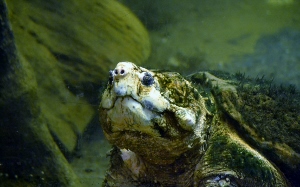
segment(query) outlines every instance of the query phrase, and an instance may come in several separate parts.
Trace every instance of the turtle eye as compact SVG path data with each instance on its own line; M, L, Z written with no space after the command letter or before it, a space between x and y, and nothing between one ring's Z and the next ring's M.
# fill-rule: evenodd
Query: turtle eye
M113 83L113 71L111 69L109 72L109 78L108 83L111 84Z
M154 79L152 75L150 73L146 72L145 71L143 78L142 76L142 80L141 80L143 85L148 86L152 86L150 85L154 84Z

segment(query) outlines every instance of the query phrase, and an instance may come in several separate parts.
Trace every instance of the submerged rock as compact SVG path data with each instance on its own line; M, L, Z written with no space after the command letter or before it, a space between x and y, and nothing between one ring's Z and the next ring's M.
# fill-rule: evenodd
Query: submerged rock
M91 106L88 102L89 99L97 100L101 80L106 80L106 72L111 68L111 63L122 59L126 59L141 62L147 58L150 52L150 44L147 31L135 16L125 7L116 1L112 0L89 1L71 0L61 1L57 0L43 1L12 0L7 1L12 28L15 35L16 44L22 57L29 62L34 72L38 86L37 90L42 114L51 132L65 153L71 153L76 148L78 140L95 114L96 108Z
M4 1L0 1L0 55L1 59L0 70L0 153L0 186L76 186L80 186L79 181L72 170L68 162L63 155L54 141L48 129L46 122L41 113L41 105L40 105L37 91L38 87L35 78L34 72L28 61L20 56L16 48L12 30L11 31L7 15L7 10Z
M21 0L17 1L7 1L8 9L4 1L0 1L0 55L1 59L0 80L0 186L82 186L68 162L69 153L73 153L84 131L95 115L96 108L91 106L85 95L89 88L97 84L97 88L90 89L94 95L98 95L99 84L110 65L111 60L122 59L135 59L140 62L146 59L150 51L149 40L147 32L142 25L127 8L113 0L91 1L80 1L76 0L60 1L51 0L46 2ZM88 88L75 94L77 86Z
M299 138L300 128L300 93L293 87L278 87L263 79L252 80L240 74L232 75L221 72L198 72L186 78L175 72L151 71L129 62L121 62L110 73L108 85L102 96L100 107L100 120L105 136L115 146L111 153L111 167L104 182L104 186L279 186L295 185L299 183L300 155Z

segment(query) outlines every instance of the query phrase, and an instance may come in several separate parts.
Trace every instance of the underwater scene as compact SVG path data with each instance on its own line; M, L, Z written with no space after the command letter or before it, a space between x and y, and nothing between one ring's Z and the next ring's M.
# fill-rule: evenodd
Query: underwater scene
M300 0L161 0L145 1L123 0L92 0L88 1L72 0L50 0L46 1L32 0L0 0L0 141L0 186L6 187L65 186L83 187L98 186L146 187L171 186L233 186L296 187L300 185Z

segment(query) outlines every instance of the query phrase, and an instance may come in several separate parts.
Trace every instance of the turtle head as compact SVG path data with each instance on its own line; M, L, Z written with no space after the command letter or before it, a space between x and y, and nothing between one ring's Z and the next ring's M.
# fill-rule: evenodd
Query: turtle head
M106 94L103 95L102 102L101 106L105 108L111 108L117 99L124 100L131 100L131 102L137 102L141 104L143 108L153 111L162 112L169 107L169 103L161 94L159 90L159 84L154 72L152 72L144 68L136 66L136 65L130 62L121 62L117 64L115 69L110 71L110 75L108 88ZM135 112L141 112L140 110Z
M108 85L102 96L100 107L100 121L107 139L114 145L122 149L130 150L147 160L154 163L171 163L183 153L199 144L199 139L203 139L206 112L204 102L202 98L195 88L187 81L177 73L152 71L137 66L130 62L120 62L114 69L110 71Z

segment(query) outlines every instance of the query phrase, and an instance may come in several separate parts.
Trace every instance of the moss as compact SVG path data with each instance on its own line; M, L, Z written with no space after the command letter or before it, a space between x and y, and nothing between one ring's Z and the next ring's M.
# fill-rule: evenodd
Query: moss
M266 156L266 158L275 163L285 174L290 181L297 181L292 183L297 184L299 180L298 178L300 165L299 158L300 147L299 143L300 139L299 135L300 133L300 92L292 85L275 85L272 80L265 79L264 77L250 78L241 73L231 74L216 71L212 74L223 80L227 84L221 85L213 85L209 77L205 77L205 73L199 73L192 76L191 78L193 82L198 83L198 87L213 98L217 104L217 108L227 121L228 119L231 124L230 128L234 128L241 137L255 149L256 149ZM232 145L226 144L227 151L218 154L224 154L229 161L227 165L232 164L230 167L236 166L239 162L227 155L234 155L236 152L230 152ZM252 164L251 160L239 157L240 162L245 161ZM216 139L216 142L225 142L220 139ZM252 168L245 164L240 166L250 168ZM234 90L227 89L230 85ZM262 172L261 175L268 175ZM248 172L252 172L249 168ZM214 146L218 147L216 143Z
M207 153L209 156L208 160L212 167L223 167L223 169L229 168L228 169L248 178L257 178L265 180L268 180L272 178L272 172L270 168L264 161L259 158L251 151L245 147L233 141L226 135L216 134L211 141L212 143Z
M262 77L254 79L242 78L238 79L241 83L237 87L239 97L242 101L242 104L236 104L237 110L242 114L244 119L255 131L258 135L266 141L270 141L274 143L283 143L287 144L297 152L300 152L300 147L299 143L300 139L299 135L300 133L300 93L293 85L277 85L273 84L272 80L267 80Z
M198 83L198 87L205 92L214 94L216 100L220 106L229 105L235 110L240 113L244 120L260 138L273 143L284 143L290 146L294 150L299 153L300 151L300 146L298 142L300 142L300 117L300 92L292 85L275 85L272 80L265 79L264 77L258 77L254 79L247 77L243 73L230 74L218 71L214 71L215 75L219 78L223 79L236 88L237 92L237 96L232 92L228 92L224 94L226 90L221 87L213 87L204 75L201 72L192 76L192 81ZM238 123L236 127L238 129L242 128L243 125L240 119L236 119ZM222 112L229 113L231 111L224 111L224 107Z

